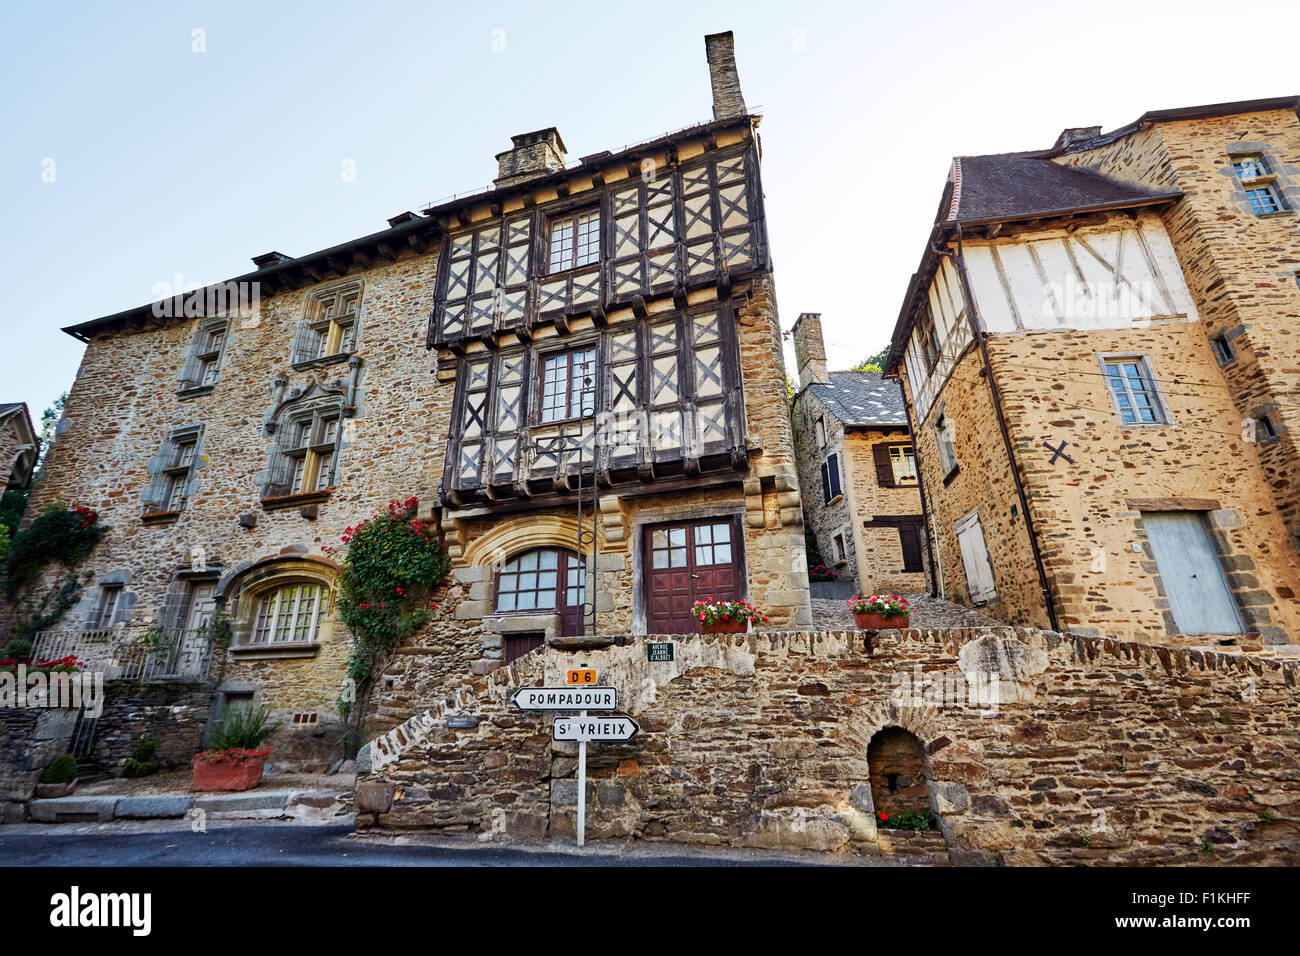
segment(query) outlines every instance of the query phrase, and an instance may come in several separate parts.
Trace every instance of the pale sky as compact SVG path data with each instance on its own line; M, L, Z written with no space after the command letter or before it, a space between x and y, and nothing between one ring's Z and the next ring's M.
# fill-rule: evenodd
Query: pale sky
M1063 126L1123 126L1147 110L1300 93L1300 3L1258 0L1249 4L1112 2L756 3L414 3L408 2L6 3L0 13L0 317L5 355L0 371L0 401L27 401L34 417L73 381L83 347L59 328L152 301L158 283L218 281L252 270L251 257L274 249L295 257L379 230L391 215L489 184L511 134L557 125L573 158L639 141L712 117L703 35L734 29L742 88L750 108L762 108L763 174L782 326L788 329L803 310L823 313L831 368L846 367L885 345L932 220L951 156L1049 147Z

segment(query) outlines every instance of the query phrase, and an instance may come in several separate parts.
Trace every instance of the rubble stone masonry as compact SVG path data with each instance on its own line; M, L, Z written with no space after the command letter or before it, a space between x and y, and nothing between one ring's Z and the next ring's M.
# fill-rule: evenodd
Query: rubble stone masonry
M620 707L639 722L642 734L625 743L594 743L588 749L588 836L721 845L819 849L864 853L901 852L910 835L877 829L877 807L917 802L937 814L940 832L916 838L959 863L1057 864L1300 863L1300 663L1006 627L931 631L803 632L676 637L672 663L649 663L643 639L576 654L541 648L493 674L479 677L362 749L357 792L358 827L391 831L431 829L478 833L485 839L568 837L575 831L575 745L550 741L550 716L513 710L508 697L518 687L561 683L567 667L594 666L601 684L618 687ZM872 766L871 746L894 762L905 750L894 727L913 736L923 751L924 789L895 766Z

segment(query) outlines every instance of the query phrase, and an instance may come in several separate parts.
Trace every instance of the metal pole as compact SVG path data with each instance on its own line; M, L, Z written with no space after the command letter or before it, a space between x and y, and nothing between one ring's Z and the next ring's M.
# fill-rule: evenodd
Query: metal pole
M580 742L578 764L578 782L577 839L577 844L579 848L583 847L585 838L586 786L586 759L587 743L585 739ZM580 714L584 719L587 713L584 709Z

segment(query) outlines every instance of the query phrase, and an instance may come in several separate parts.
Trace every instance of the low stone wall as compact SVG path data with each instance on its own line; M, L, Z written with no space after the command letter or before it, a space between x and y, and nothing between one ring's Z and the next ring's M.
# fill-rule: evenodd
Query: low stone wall
M38 708L0 708L0 823L22 822L26 816L26 806L33 796L43 770L58 757L67 752L76 722L76 709Z
M439 828L515 837L569 836L575 830L575 745L551 742L549 716L511 710L508 697L519 686L563 683L563 669L581 664L598 668L601 683L619 688L621 709L640 722L642 733L630 742L590 744L588 833L592 839L632 837L720 845L882 851L872 792L868 748L875 734L894 726L916 735L923 747L929 801L948 851L960 863L1300 863L1300 663L1008 628L968 628L947 630L786 632L756 635L660 637L676 643L674 662L648 663L644 637L599 650L570 653L545 648L475 682L369 744L359 758L358 826L384 829Z
M136 681L114 680L105 683L103 710L95 725L91 751L78 761L82 771L117 775L121 773L122 764L143 741L152 740L157 746L157 761L164 766L188 766L194 754L200 751L213 697L213 684L209 682Z

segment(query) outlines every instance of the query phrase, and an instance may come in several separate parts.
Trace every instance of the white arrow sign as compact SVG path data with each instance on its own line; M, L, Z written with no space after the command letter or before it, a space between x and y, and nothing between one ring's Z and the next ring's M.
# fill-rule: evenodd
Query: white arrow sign
M617 689L612 687L596 687L569 686L565 687L528 687L517 690L511 697L513 705L524 710L583 710L612 711L617 709Z
M627 716L584 717L556 717L553 723L553 739L557 741L593 741L602 740L621 741L628 740L639 732L639 725Z

